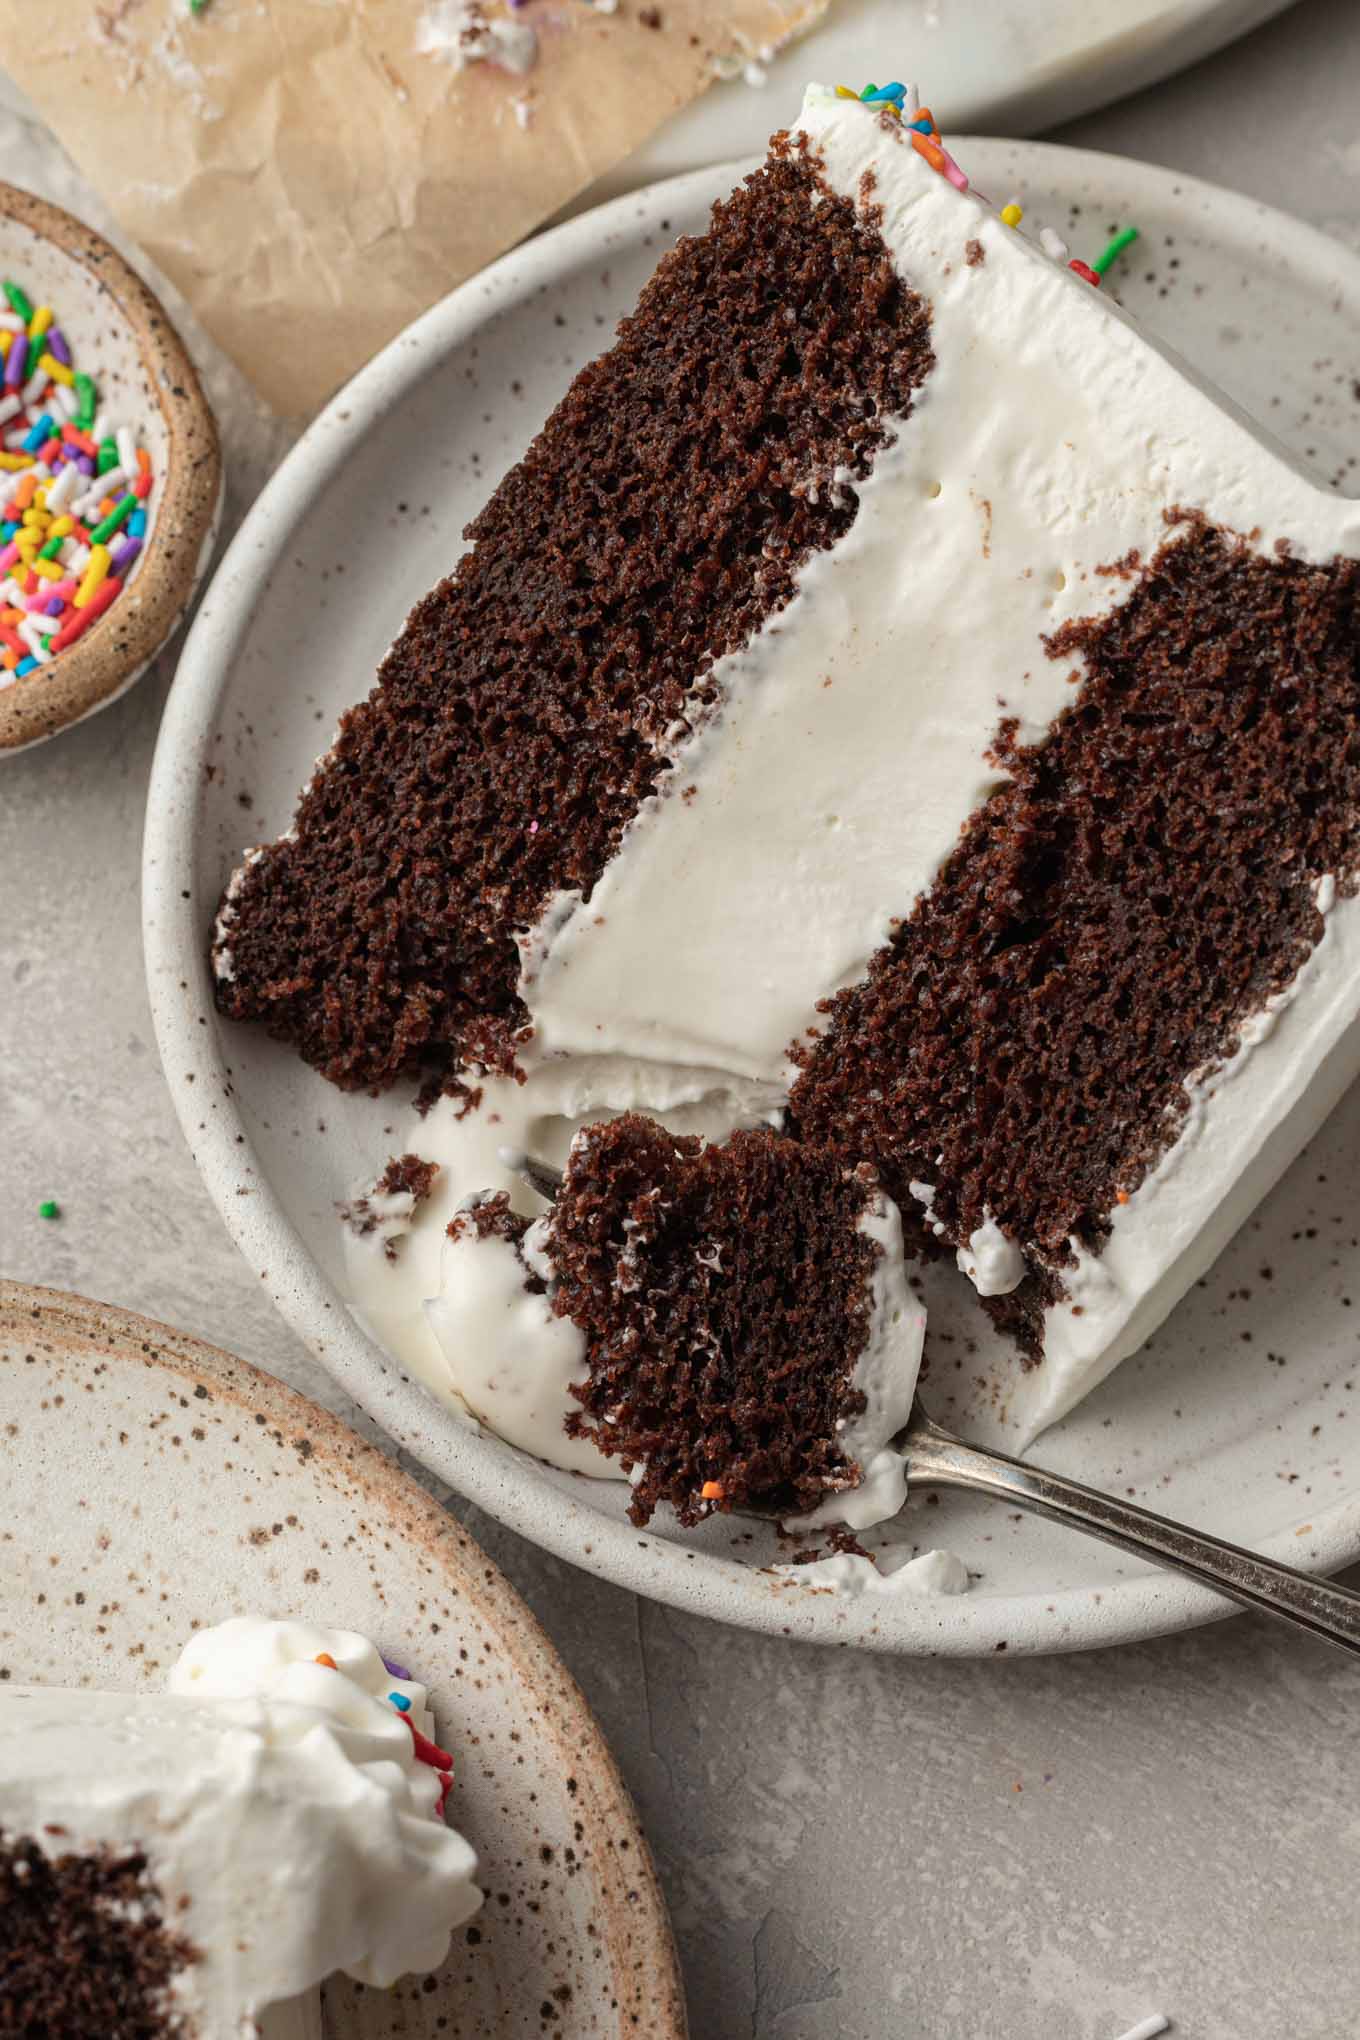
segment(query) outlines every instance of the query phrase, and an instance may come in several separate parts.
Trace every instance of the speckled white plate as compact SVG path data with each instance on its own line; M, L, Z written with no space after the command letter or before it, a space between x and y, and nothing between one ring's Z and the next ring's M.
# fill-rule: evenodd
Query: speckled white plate
M327 2040L540 2040L684 2039L685 2021L668 1921L635 1811L584 1699L519 1598L475 1543L409 1477L329 1415L240 1361L160 1324L61 1293L0 1282L0 1424L5 1468L0 1508L0 1679L128 1689L160 1685L191 1628L237 1613L296 1614L364 1632L428 1684L442 1738L457 1756L450 1816L477 1847L487 1901L435 1979L409 1979L387 1995L338 1980L324 1992Z
M742 166L725 166L635 194L527 244L433 309L358 377L309 431L252 511L203 604L166 711L150 794L145 865L145 930L152 1001L165 1071L188 1138L229 1229L287 1317L344 1386L394 1436L461 1491L543 1546L647 1594L752 1627L906 1652L990 1653L1074 1649L1185 1626L1224 1612L1214 1597L1077 1536L963 1497L914 1497L893 1532L907 1547L952 1546L975 1575L970 1593L951 1601L902 1594L852 1602L772 1575L773 1539L721 1517L693 1536L626 1524L621 1486L561 1476L469 1428L435 1403L358 1329L345 1308L336 1202L376 1170L405 1130L407 1100L342 1097L257 1030L223 1027L214 1014L204 946L219 890L245 843L278 834L340 711L361 694L410 603L450 567L463 526L680 230L696 230ZM1157 1339L1038 1447L1038 1457L1306 1565L1331 1568L1360 1555L1360 1422L1349 1372L1360 1322L1360 1094L1354 1096ZM1016 194L1090 256L1117 224L1140 222L1144 240L1115 278L1121 294L1338 485L1354 484L1360 441L1354 336L1360 328L1360 262L1282 215L1193 181L1119 159L1037 145L958 141L957 157L996 200ZM989 1411L969 1401L989 1364L979 1312L955 1318L958 1290L932 1314L933 1402L939 1415L980 1436Z

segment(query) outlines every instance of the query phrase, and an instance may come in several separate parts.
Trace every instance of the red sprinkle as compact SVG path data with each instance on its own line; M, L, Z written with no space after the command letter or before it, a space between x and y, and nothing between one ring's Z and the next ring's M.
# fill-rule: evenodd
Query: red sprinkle
M74 612L70 620L50 640L50 651L59 652L81 637L94 621L107 610L122 589L122 579L111 575L98 588L84 607Z
M451 1772L454 1760L452 1754L442 1749L425 1737L416 1727L409 1714L402 1714L400 1718L405 1721L412 1735L415 1753L418 1760L429 1765L438 1772Z
M1099 288L1101 280L1099 275L1090 265L1079 259L1073 259L1069 264L1069 268L1093 286Z
M131 484L132 493L140 500L145 500L151 493L153 476L148 472L142 471Z
M68 420L61 428L61 437L69 443L76 446L93 458L97 458L99 448L92 436Z

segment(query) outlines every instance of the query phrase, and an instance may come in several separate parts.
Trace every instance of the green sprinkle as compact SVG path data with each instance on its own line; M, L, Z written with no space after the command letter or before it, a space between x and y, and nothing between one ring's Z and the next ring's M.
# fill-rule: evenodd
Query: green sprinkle
M100 442L96 465L96 475L103 475L118 464L119 457L116 441L110 436Z
M1126 249L1139 239L1139 230L1135 227L1128 227L1115 235L1104 250L1093 262L1091 266L1097 274L1103 276Z
M72 379L78 401L78 405L75 422L80 429L88 430L94 419L98 403L97 391L94 382L88 375L77 372Z
M60 1207L55 1199L47 1198L38 1205L38 1214L42 1219L51 1220L60 1217Z
M6 280L3 285L5 295L13 311L28 324L32 321L35 309L31 301L23 290L16 282Z
M90 533L90 544L106 544L137 507L138 500L134 492L128 492L117 503L114 508Z
M48 540L41 549L38 555L40 559L51 560L56 559L62 545L67 541L61 536Z
M188 0L189 10L192 15L196 16L201 14L209 3L209 0Z

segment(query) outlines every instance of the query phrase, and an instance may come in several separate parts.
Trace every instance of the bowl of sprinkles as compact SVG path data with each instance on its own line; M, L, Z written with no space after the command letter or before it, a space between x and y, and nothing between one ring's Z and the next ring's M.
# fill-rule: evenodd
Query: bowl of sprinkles
M106 240L64 211L13 187L0 183L0 755L41 741L113 701L143 673L181 621L211 553L221 505L222 471L216 424L189 356L158 299Z

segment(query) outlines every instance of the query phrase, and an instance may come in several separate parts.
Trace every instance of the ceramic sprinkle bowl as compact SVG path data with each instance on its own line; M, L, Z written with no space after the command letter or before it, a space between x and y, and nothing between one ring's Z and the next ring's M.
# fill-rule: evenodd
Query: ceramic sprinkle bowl
M211 553L221 504L222 466L216 426L192 363L160 302L106 240L61 209L0 182L0 279L16 283L33 307L52 307L60 337L50 356L66 368L31 405L59 440L63 427L87 425L88 377L108 425L125 424L148 457L152 488L110 540L122 591L45 663L31 663L32 636L11 619L0 631L11 660L0 674L0 755L43 740L115 699L140 676L179 624ZM44 339L6 330L7 347L24 340L24 376L0 390L0 485L13 479L25 452L9 444L24 419L9 406L47 351ZM132 492L138 475L112 470L113 492ZM23 323L8 299L0 307L7 330ZM97 591L83 590L82 609ZM79 402L81 419L66 414ZM82 380L72 390L72 367Z

